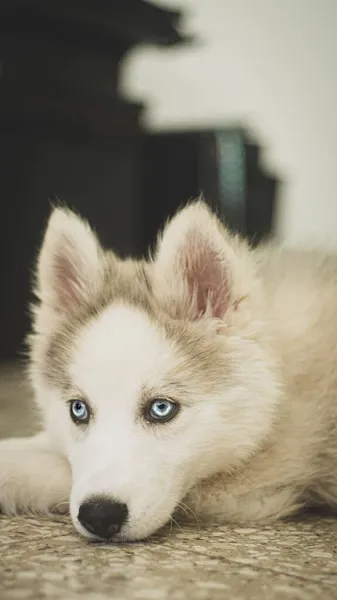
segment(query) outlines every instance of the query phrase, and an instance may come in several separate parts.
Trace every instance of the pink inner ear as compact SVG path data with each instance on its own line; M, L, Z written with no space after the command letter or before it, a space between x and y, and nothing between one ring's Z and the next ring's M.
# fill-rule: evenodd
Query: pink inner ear
M74 309L79 303L81 299L81 288L83 284L81 277L81 265L76 263L76 261L81 262L80 258L74 247L68 242L57 252L54 258L53 270L54 284L54 288L56 295L58 308L60 312L68 312Z
M186 279L191 300L195 299L194 319L198 319L206 313L215 318L222 318L225 314L228 308L230 291L229 288L228 269L224 264L224 259L214 247L211 242L199 232L195 233L190 233L184 241L183 247L181 250L179 259L183 269L183 275Z

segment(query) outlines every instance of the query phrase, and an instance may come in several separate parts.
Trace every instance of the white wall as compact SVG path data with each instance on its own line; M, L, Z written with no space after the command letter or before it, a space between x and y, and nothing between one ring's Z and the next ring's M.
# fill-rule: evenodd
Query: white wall
M266 149L266 158L271 168L282 175L286 183L280 197L281 209L278 220L278 231L281 237L293 241L313 235L317 238L337 238L337 0L156 0L157 4L186 10L184 30L197 33L201 42L193 48L165 49L143 48L130 55L126 65L122 90L129 98L146 100L149 107L146 116L146 124L153 129L225 123L232 120L248 122Z

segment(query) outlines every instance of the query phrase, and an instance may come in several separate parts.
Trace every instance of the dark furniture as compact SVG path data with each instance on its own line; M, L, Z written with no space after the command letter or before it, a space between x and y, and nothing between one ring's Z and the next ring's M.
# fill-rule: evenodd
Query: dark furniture
M0 241L0 270L2 281L0 301L0 359L14 356L28 327L28 306L32 264L50 208L50 195L56 195L83 214L95 225L104 243L113 245L122 254L137 252L140 172L140 116L143 106L126 102L118 93L119 72L125 55L135 45L145 43L168 46L188 41L178 31L180 13L162 9L142 0L0 0L0 190L1 204Z
M279 182L277 178L265 173L260 164L260 148L242 128L220 128L211 130L163 133L144 136L143 144L142 195L141 247L143 252L155 238L158 228L162 226L168 215L172 214L187 201L202 194L204 198L232 230L239 232L255 245L271 235Z

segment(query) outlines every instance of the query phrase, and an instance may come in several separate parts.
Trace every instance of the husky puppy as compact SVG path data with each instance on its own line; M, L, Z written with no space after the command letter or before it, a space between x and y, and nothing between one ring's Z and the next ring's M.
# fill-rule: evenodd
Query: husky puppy
M282 518L310 505L337 506L337 258L315 251L289 250L269 245L253 251L244 240L228 232L201 200L184 207L165 227L150 261L120 260L113 252L104 250L88 224L67 209L55 208L51 214L37 265L33 330L30 339L30 375L37 404L43 416L43 431L35 437L0 441L0 506L3 513L70 511L75 528L86 538L128 542L150 536L180 510L191 510L198 518L247 523Z

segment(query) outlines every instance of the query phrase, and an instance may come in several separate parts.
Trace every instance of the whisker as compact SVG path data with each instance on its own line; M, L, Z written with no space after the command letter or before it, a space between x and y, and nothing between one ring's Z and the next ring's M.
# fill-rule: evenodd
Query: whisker
M188 517L189 513L188 511L182 503L180 503L178 504L179 508L181 508Z
M179 502L178 506L186 513L184 514L188 514L189 511L192 515L197 524L199 531L201 528L200 523L194 511L192 510L190 506L183 502Z
M178 526L181 531L183 531L183 529L179 523L171 516L170 519L171 527L173 522L174 523Z
M69 506L69 500L64 500L62 501L61 501L54 506L53 507L53 511L57 510L58 509L62 506L66 505Z

